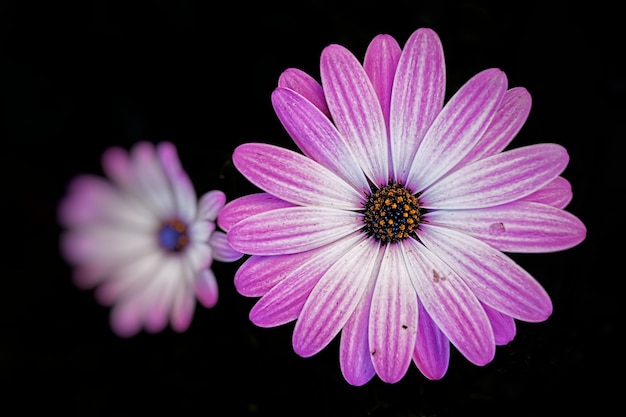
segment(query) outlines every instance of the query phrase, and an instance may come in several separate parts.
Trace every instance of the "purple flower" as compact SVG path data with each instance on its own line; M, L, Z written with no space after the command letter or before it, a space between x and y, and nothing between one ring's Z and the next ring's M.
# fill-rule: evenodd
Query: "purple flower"
M237 147L232 158L237 169L262 192L242 197L227 204L217 220L235 249L250 255L234 276L236 288L243 296L260 297L249 316L257 326L272 327L296 320L292 341L295 352L305 358L316 354L340 334L340 367L348 383L361 386L377 374L384 382L395 383L405 375L412 361L428 379L441 379L447 371L451 344L471 362L483 366L493 359L496 345L506 344L515 336L515 321L540 322L551 316L552 302L540 283L502 252L540 253L564 250L577 245L586 237L586 226L577 218L563 209L572 198L570 183L560 176L569 162L566 150L557 144L546 143L505 150L527 118L532 103L525 88L508 88L505 73L491 68L474 75L444 106L445 70L443 50L435 31L420 28L410 36L403 50L388 34L375 37L367 49L363 65L344 47L330 44L321 54L321 84L299 69L286 70L271 98L277 116L303 154L267 144L249 143Z
M103 153L102 166L109 179L87 174L78 175L70 181L67 192L59 205L59 221L66 228L61 239L61 250L65 259L74 266L75 283L82 288L96 288L96 297L103 304L113 306L110 317L113 331L120 336L129 337L144 329L149 332L160 332L169 322L175 331L182 332L189 327L195 307L196 298L207 308L214 307L218 297L218 288L215 276L210 268L213 260L232 262L243 256L228 245L225 233L216 230L215 218L226 202L224 193L216 190L206 193L198 202L193 186L181 165L174 145L166 142L155 145L141 141L128 152L115 146Z

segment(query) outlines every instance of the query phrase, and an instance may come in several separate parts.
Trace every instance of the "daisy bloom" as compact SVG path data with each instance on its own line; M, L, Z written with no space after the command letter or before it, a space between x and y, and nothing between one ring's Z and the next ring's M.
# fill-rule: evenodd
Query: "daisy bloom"
M58 213L60 222L65 228L61 237L61 253L73 267L75 282L81 288L96 288L96 298L103 304L113 306L110 317L112 330L121 337L129 337L144 329L152 333L162 331L169 322L175 331L182 332L189 327L195 307L196 298L207 308L214 307L218 297L218 288L215 276L210 268L213 260L231 262L241 258L242 254L229 246L224 232L216 230L215 218L226 202L225 194L218 190L210 191L197 200L195 191L186 173L181 166L175 146L167 141L156 145L146 142L139 142L129 152L117 147L108 148L102 156L102 166L107 178L88 174L78 175L69 182L67 193L59 203Z
M251 256L236 271L235 286L243 296L260 297L250 312L251 322L267 328L295 321L292 341L295 352L302 357L312 357L338 336L340 369L349 384L363 385L376 375L385 382L395 383L405 375L412 361L427 379L441 379L447 371L451 345L473 364L483 366L493 359L496 346L507 343L516 335L515 321L540 322L551 316L552 302L543 287L504 252L538 253L564 250L579 244L586 236L586 227L577 217L563 210L573 196L569 182L560 176L569 162L565 148L552 142L505 150L530 113L531 97L525 88L508 88L506 75L499 69L487 69L470 78L444 105L445 71L443 48L435 31L426 28L415 30L402 49L393 37L379 34L369 45L362 63L341 45L331 44L322 51L320 66L321 83L297 68L283 72L271 99L277 116L302 153L267 144L249 142L234 149L233 161L238 170L261 191L229 202L217 218L233 248Z

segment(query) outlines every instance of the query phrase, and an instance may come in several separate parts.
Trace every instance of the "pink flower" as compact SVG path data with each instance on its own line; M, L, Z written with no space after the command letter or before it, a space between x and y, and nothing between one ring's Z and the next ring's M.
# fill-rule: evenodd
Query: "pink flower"
M104 153L102 163L107 178L85 174L76 176L70 183L66 194L59 204L59 221L66 229L61 238L61 251L66 260L73 265L75 282L81 288L96 288L96 297L102 304L112 305L111 324L113 331L120 336L129 337L144 329L149 332L160 332L170 322L174 331L183 332L189 327L195 307L195 297L207 308L214 307L218 297L218 288L215 276L210 268L214 260L229 262L239 259L243 255L229 246L225 233L216 230L215 220L226 201L224 193L216 190L206 193L198 203L193 186L181 165L174 145L170 143L153 144L142 142L135 145L129 153L115 146Z
M228 203L217 219L233 248L250 255L235 275L235 286L243 296L260 297L249 316L257 326L274 327L296 320L292 340L295 352L305 358L314 355L340 336L340 368L348 383L361 386L376 375L389 384L402 379L412 361L428 379L442 379L448 367L451 344L475 365L485 365L493 359L496 345L507 343L515 336L515 320L540 323L552 313L552 302L540 283L502 252L540 253L564 250L579 244L586 237L586 226L577 218L563 209L572 198L570 183L560 176L570 160L564 147L548 142L505 151L527 118L532 103L525 88L509 88L504 72L490 68L475 75L444 105L445 83L444 55L438 36L430 29L419 29L410 36L403 50L388 34L375 37L367 49L363 65L344 47L330 44L321 54L321 84L298 69L285 70L271 98L276 114L303 154L267 144L250 143L239 146L232 157L237 170L262 191Z

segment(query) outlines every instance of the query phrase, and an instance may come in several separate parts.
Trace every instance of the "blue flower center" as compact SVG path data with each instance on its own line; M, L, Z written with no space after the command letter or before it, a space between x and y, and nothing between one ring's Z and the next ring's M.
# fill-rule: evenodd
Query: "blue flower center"
M365 203L363 212L364 232L369 236L378 240L381 245L398 242L409 237L417 238L416 234L421 218L421 212L418 196L413 194L401 184L393 182L379 189L375 187Z
M186 225L179 220L173 219L162 224L158 232L159 243L163 249L169 252L180 252L186 247L189 241Z

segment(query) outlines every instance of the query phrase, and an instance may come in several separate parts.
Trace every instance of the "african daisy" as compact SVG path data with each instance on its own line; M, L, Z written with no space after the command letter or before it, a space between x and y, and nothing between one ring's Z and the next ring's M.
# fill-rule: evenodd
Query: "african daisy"
M310 358L339 336L340 368L348 383L361 386L377 374L384 382L395 383L405 375L412 361L428 379L440 379L447 372L451 344L475 365L485 365L493 359L496 345L507 343L516 335L515 321L540 322L551 316L552 303L542 285L503 252L537 253L565 250L582 242L587 230L579 219L563 209L572 198L570 183L560 176L570 161L562 145L546 143L505 150L524 123L532 106L529 93L523 88L508 88L506 75L499 69L486 69L468 80L444 105L445 69L443 50L436 32L421 28L411 35L403 49L388 34L375 37L366 51L363 65L344 47L334 44L323 49L320 66L321 84L299 69L288 69L281 76L271 99L277 116L302 153L263 143L245 143L236 148L232 159L239 172L263 192L241 197L227 204L217 219L233 248L251 256L241 266L234 277L237 290L244 296L261 297L249 313L251 321L261 327L279 326L295 320L292 342L296 354Z
M175 146L167 141L156 145L146 142L139 142L129 152L117 147L108 148L102 156L102 165L107 178L89 174L81 174L71 180L66 193L59 205L59 221L65 227L61 240L62 255L73 266L75 282L81 288L96 288L96 297L103 304L113 306L110 317L113 331L120 336L129 337L144 329L149 332L160 332L169 322L175 331L182 332L189 327L195 307L196 298L207 308L213 307L218 300L218 286L211 268L213 260L229 262L239 259L242 255L229 246L224 232L216 230L215 220L226 201L225 194L218 190L210 191L197 200L195 191L186 173L181 166Z

